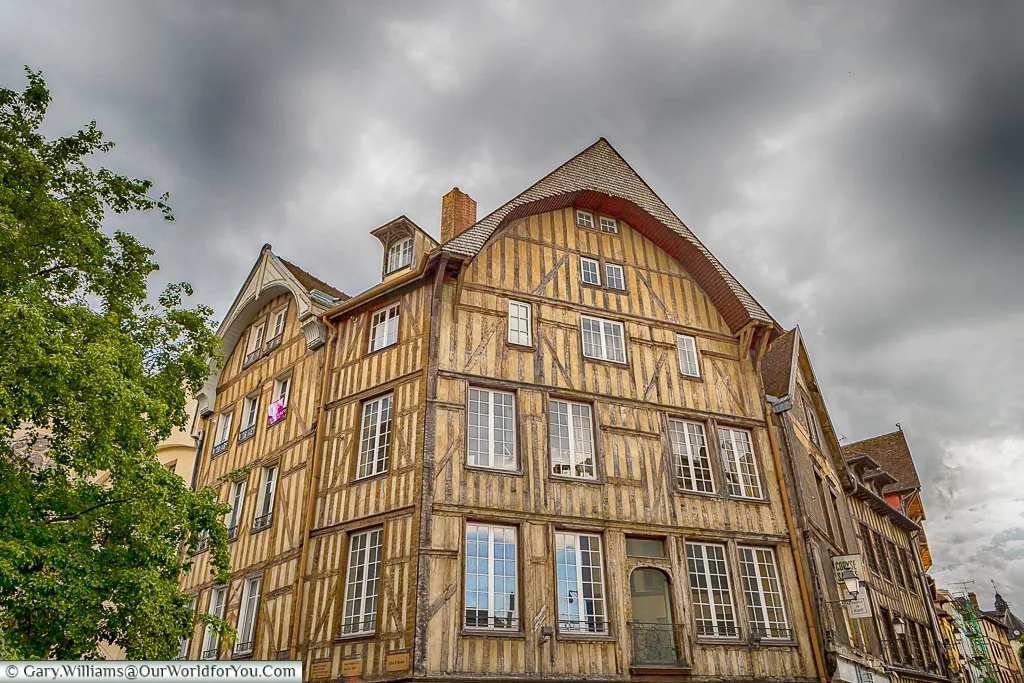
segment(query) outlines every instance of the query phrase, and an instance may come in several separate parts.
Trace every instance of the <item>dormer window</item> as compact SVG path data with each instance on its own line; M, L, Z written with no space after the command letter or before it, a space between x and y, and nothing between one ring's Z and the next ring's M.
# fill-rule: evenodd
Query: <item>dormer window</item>
M388 253L387 268L387 274L392 273L411 264L413 251L413 238L409 237L396 243L391 246Z

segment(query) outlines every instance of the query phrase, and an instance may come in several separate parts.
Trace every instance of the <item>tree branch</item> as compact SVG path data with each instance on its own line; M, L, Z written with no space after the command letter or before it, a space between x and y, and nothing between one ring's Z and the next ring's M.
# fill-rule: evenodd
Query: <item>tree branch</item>
M49 524L52 523L72 521L78 519L88 513L101 507L128 502L133 499L119 499L108 501L94 505L71 516L51 519L45 522Z

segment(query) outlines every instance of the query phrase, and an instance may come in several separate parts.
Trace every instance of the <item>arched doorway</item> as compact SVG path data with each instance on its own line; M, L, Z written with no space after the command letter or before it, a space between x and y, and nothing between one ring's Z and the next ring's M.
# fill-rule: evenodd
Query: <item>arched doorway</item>
M630 576L630 593L632 609L632 628L634 664L672 665L681 661L679 645L672 613L668 578L661 570L642 567L634 570Z

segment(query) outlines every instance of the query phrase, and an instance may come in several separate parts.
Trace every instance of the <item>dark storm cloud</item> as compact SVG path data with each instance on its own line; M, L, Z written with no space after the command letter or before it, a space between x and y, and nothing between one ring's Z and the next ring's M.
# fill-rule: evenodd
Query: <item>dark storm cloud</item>
M601 135L606 136L779 321L802 326L838 430L853 440L904 426L926 485L930 535L939 580L996 578L1009 600L1024 606L1024 563L1017 534L1024 511L1024 364L1018 343L1024 331L1024 54L1024 4L954 3L522 3L127 3L0 3L0 82L18 86L24 62L44 70L56 97L51 124L60 131L94 117L117 143L116 165L170 189L179 220L173 229L135 218L128 226L157 248L164 280L192 280L200 297L224 312L264 241L339 287L354 293L374 283L379 249L367 231L403 212L435 234L441 193L458 184L489 211Z

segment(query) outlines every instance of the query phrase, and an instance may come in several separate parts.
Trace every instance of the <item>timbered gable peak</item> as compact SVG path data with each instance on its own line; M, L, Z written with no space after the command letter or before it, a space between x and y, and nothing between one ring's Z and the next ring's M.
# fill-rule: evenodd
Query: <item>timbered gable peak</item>
M441 249L455 257L472 259L503 229L525 216L572 206L585 208L625 221L682 263L712 300L733 332L737 333L752 322L775 324L773 319L605 139L601 138L525 191L443 244Z

